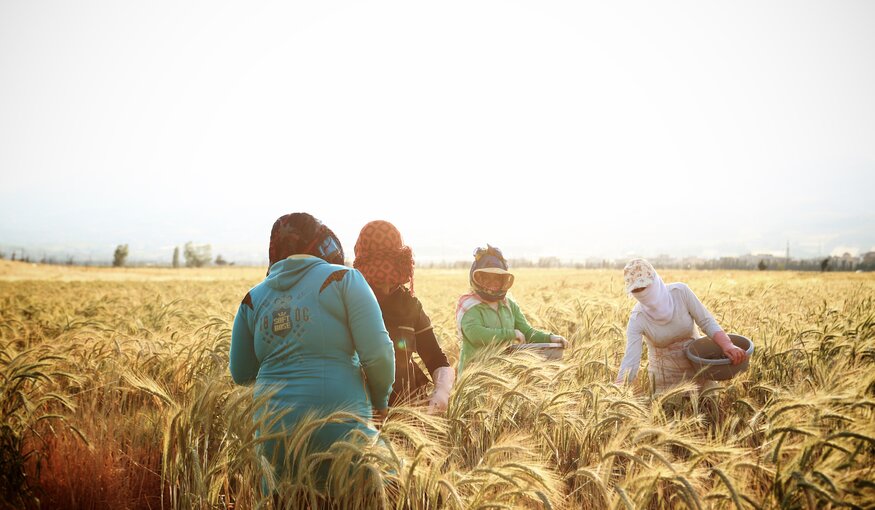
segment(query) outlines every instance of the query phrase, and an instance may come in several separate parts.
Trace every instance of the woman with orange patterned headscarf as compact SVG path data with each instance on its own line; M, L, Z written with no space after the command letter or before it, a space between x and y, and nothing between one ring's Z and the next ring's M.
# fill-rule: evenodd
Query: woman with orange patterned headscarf
M405 245L397 228L389 222L378 220L366 224L362 229L355 246L354 267L360 271L374 291L381 308L384 322L394 345L395 353L395 380L389 406L415 403L427 397L426 388L429 382L434 382L434 389L428 399L429 411L442 411L446 409L455 374L436 338L429 318L413 291L414 260L411 248ZM413 357L416 352L431 375L431 381Z

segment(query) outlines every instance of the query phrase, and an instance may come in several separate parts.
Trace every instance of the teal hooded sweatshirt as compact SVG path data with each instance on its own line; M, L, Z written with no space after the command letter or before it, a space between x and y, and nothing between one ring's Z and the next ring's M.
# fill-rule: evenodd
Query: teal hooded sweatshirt
M238 308L233 327L230 351L230 372L235 383L245 385L254 384L256 398L268 391L272 393L266 408L260 409L257 421L265 411L285 413L281 421L272 428L261 433L291 430L308 411L321 415L340 410L351 412L366 421L371 417L371 408L386 409L394 378L394 352L377 300L363 276L355 269L329 263L312 256L296 255L272 264L266 279L249 291ZM317 431L311 441L311 451L322 451L357 428L372 437L376 431L354 420L346 423L329 424ZM280 441L266 441L263 452L279 473L283 472L285 452Z

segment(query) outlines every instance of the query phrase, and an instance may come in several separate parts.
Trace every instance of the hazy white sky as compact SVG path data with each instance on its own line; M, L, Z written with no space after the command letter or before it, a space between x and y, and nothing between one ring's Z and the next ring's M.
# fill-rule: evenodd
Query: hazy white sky
M130 243L132 259L159 256L186 242L210 243L229 259L265 260L270 225L282 213L307 210L338 232L350 256L359 227L373 218L394 221L420 258L462 259L488 241L512 257L567 257L674 254L710 255L783 250L788 239L795 255L812 256L837 250L866 251L875 248L875 214L870 196L875 185L875 1L632 2L532 1L394 2L47 1L5 0L0 1L0 247L77 250L108 259L115 244Z

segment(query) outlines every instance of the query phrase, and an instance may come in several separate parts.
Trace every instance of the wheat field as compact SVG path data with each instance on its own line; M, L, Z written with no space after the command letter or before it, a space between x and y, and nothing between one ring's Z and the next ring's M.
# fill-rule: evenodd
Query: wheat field
M630 508L875 508L875 274L771 272L663 271L664 281L687 281L725 330L749 336L756 346L750 370L716 388L697 394L691 386L653 397L646 383L622 389L612 384L625 344L625 324L634 301L623 295L620 270L519 269L512 293L534 326L564 335L574 345L561 362L545 362L533 356L493 354L458 378L446 415L430 417L417 408L393 408L375 445L351 439L322 454L306 454L306 433L331 417L312 419L288 437L302 467L332 460L328 486L320 487L303 468L283 480L272 479L259 453L251 388L233 386L227 368L232 319L242 296L263 277L264 268L156 269L107 269L43 266L0 261L0 460L1 508L302 508ZM467 271L430 269L416 272L415 288L452 363L459 357L453 314L457 296L467 290ZM281 498L264 497L260 488L264 476Z

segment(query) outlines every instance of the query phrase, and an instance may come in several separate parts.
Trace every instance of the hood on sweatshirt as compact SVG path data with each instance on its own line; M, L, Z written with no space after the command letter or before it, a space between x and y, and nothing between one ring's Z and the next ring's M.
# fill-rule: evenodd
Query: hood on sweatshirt
M294 255L274 263L269 269L268 275L265 279L266 284L272 289L280 291L287 291L298 283L313 269L318 266L329 263L319 258L311 255Z

